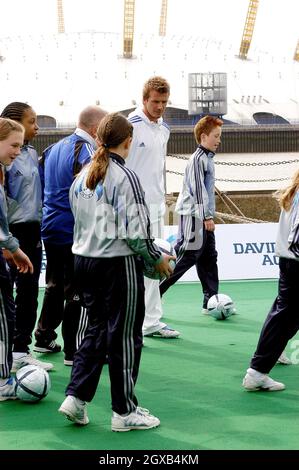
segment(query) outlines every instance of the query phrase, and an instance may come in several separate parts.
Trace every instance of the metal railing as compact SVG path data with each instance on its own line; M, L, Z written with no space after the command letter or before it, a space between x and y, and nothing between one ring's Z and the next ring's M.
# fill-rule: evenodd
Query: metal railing
M281 152L299 152L299 126L293 126L281 125L279 126L263 126L237 127L229 126L223 128L222 141L217 153L258 153ZM189 154L193 153L197 145L193 133L193 128L172 128L168 145L168 154ZM75 128L58 128L56 129L41 129L33 144L40 153L49 145L72 133Z

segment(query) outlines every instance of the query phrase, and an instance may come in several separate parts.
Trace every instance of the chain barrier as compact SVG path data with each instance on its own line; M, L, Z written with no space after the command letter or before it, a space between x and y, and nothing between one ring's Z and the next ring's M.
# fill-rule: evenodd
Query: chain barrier
M290 179L289 177L286 177L284 178L263 179L252 179L248 180L244 179L240 180L236 179L216 178L215 177L215 181L228 182L235 182L252 183L269 182L286 181Z
M235 166L246 167L253 166L251 167L269 166L290 164L295 163L299 163L298 159L293 160L285 161L260 162L231 162L215 161L215 165L220 165ZM269 182L288 181L290 177L286 177L282 178L262 179L241 179L219 178L215 178L216 181L224 182L237 183L264 183ZM189 157L182 155L177 155L171 154L167 156L183 160L189 160ZM184 173L176 171L170 170L166 170L167 173L174 174L180 176L184 176Z
M251 162L253 163L245 162L230 162L214 161L215 165L222 165L248 167L251 166L255 167L264 166L271 166L278 165L295 163L299 163L299 160L290 160L289 161L285 161L265 162Z
M191 155L190 153L190 156L175 154L169 154L166 156L170 157L183 160L189 160L189 159Z
M282 165L286 164L299 163L299 159L294 159L296 160L291 160L264 162L239 162L219 161L215 160L215 165L237 166L245 167L254 166L252 167L259 166L267 166ZM182 160L189 160L190 156L175 154L170 154L167 156L174 158Z
M289 176L284 178L262 179L249 179L251 180L243 179L237 179L219 178L215 178L215 181L226 182L248 183L270 182L285 181L289 180ZM184 173L179 172L170 170L166 170L166 173L174 174L180 176L184 176Z
M166 170L166 173L169 173L181 176L184 176L184 173L179 172L170 170Z

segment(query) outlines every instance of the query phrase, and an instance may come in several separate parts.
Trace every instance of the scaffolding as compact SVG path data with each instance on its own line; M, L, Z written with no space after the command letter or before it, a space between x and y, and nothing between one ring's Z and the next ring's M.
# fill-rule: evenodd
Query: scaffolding
M65 33L64 15L63 10L63 0L57 0L57 5L58 23L58 33Z
M124 0L124 28L123 51L123 56L126 58L132 58L133 54L133 50L134 28L134 22L135 4L135 0Z
M256 19L259 0L250 0L246 19L242 38L239 53L239 58L245 60L247 59L247 55L249 50L253 34Z
M159 28L159 36L166 36L166 32L167 16L167 0L162 0L161 5L160 23Z

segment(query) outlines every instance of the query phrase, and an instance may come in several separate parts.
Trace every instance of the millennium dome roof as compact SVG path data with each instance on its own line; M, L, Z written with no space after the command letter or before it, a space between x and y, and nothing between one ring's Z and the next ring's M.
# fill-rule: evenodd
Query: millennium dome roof
M31 104L38 114L54 116L60 125L75 123L81 108L91 104L98 104L109 111L129 109L141 103L142 84L151 75L163 75L171 84L170 106L188 111L188 77L190 73L227 73L227 112L224 117L228 121L243 123L256 123L254 117L272 115L281 117L282 122L299 123L299 62L293 60L298 28L291 34L299 2L295 0L286 0L283 4L261 0L252 42L247 60L239 60L238 51L249 1L213 1L213 7L205 10L198 1L187 0L177 16L181 14L185 30L181 32L182 26L174 28L172 18L166 36L160 36L137 23L134 37L133 58L125 59L122 52L123 42L121 24L117 23L114 32L91 31L56 33L40 33L33 28L31 33L0 33L0 108L4 107L10 101L25 101ZM221 17L222 9L226 4L225 17ZM173 0L169 0L170 15ZM139 9L142 5L136 1Z

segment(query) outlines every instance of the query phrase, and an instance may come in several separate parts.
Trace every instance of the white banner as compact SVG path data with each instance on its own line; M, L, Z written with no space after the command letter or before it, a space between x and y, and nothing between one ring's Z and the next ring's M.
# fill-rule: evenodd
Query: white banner
M215 235L216 239L216 248L218 252L218 258L219 280L278 278L279 273L278 264L278 258L275 254L275 243L278 225L277 223L267 223L263 224L222 224L216 225ZM178 229L178 226L164 226L164 238L173 243L175 240ZM179 281L198 281L198 277L194 266Z
M278 266L278 258L275 254L275 243L278 223L266 223L264 224L222 224L216 225L215 235L216 239L216 246L218 253L218 260L219 280L253 279L278 278L279 273ZM178 230L178 226L164 226L164 238L174 245ZM198 281L198 279L195 267L193 267L181 278L179 282ZM41 274L39 283L41 288L45 286L46 255L43 250L43 256Z

